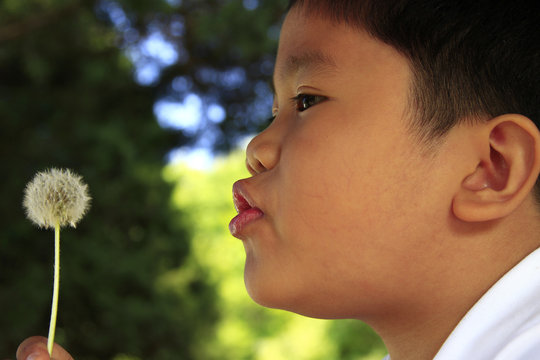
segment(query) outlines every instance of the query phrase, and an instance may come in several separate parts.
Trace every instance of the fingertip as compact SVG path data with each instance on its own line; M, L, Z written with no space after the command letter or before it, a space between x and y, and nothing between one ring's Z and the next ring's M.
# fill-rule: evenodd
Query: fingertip
M17 360L50 360L47 348L47 339L43 337L39 336L34 336L26 339L20 344L17 350L16 355Z

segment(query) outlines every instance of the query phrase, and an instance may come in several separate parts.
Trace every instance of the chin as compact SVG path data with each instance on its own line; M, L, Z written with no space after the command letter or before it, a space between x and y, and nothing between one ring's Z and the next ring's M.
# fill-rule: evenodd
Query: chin
M253 301L262 306L270 308L283 309L285 305L289 302L287 298L290 296L290 291L284 289L284 284L277 284L276 279L272 278L268 279L263 276L259 276L246 265L246 268L244 274L244 279L246 290Z
M325 296L320 287L315 286L309 289L304 286L295 286L290 282L285 283L279 281L275 276L263 281L264 277L257 276L246 267L244 278L247 291L252 300L258 304L267 308L278 309L296 313L303 316L322 319L338 319L349 318L352 316L343 307L336 303L336 297L331 295Z

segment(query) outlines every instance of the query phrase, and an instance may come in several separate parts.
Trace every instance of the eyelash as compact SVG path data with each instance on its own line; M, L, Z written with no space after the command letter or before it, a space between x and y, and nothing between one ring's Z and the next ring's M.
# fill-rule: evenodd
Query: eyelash
M295 106L297 111L302 112L307 110L311 107L320 103L326 99L324 96L307 94L298 94L298 95L292 98L291 97L291 101ZM308 98L309 99L315 100L315 103L310 104L312 105L307 106L305 102ZM270 123L275 120L276 116L274 113L266 122Z
M298 94L298 95L292 98L291 101L295 104L296 108L297 111L302 112L307 110L313 106L317 105L318 104L326 99L324 96L307 94ZM309 100L313 100L308 103L306 102Z

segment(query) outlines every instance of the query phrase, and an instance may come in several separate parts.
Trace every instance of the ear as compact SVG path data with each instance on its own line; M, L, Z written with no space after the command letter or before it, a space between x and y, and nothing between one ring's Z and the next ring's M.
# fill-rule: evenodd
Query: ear
M494 220L507 216L515 210L530 193L536 182L540 169L540 132L533 122L524 116L512 114L506 114L474 127L475 134L471 137L476 143L472 147L474 154L470 154L477 159L476 169L465 177L458 192L454 196L452 207L455 216L463 221L474 222Z

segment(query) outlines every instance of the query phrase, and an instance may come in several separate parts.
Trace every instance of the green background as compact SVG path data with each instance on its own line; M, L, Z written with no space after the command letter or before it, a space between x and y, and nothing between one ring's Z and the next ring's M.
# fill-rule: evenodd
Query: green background
M47 335L52 287L53 232L36 228L25 218L22 201L24 187L36 172L53 166L71 168L88 182L93 206L76 229L63 229L61 237L62 264L57 339L77 360L194 359L380 359L385 353L381 342L366 325L353 320L323 321L260 307L251 301L244 290L242 271L244 256L242 244L228 234L227 223L234 214L230 188L236 179L247 176L239 141L263 128L270 113L268 86L280 23L286 6L285 1L196 0L168 1L3 0L0 5L0 139L1 182L0 193L0 358L13 358L19 342L30 335ZM198 95L204 107L218 104L227 116L216 124L205 118L197 132L159 126L152 108L161 99L181 101L190 94ZM152 33L158 33L183 56L165 65L149 55L140 60L158 64L159 76L148 84L135 81L139 65L130 54ZM167 162L167 155L173 148L195 146L203 141L218 155L212 166L198 171L182 161ZM226 76L240 69L243 76L233 82ZM114 17L114 9L121 9L125 20ZM172 85L179 79L188 86L179 89ZM213 129L210 138L204 129Z

